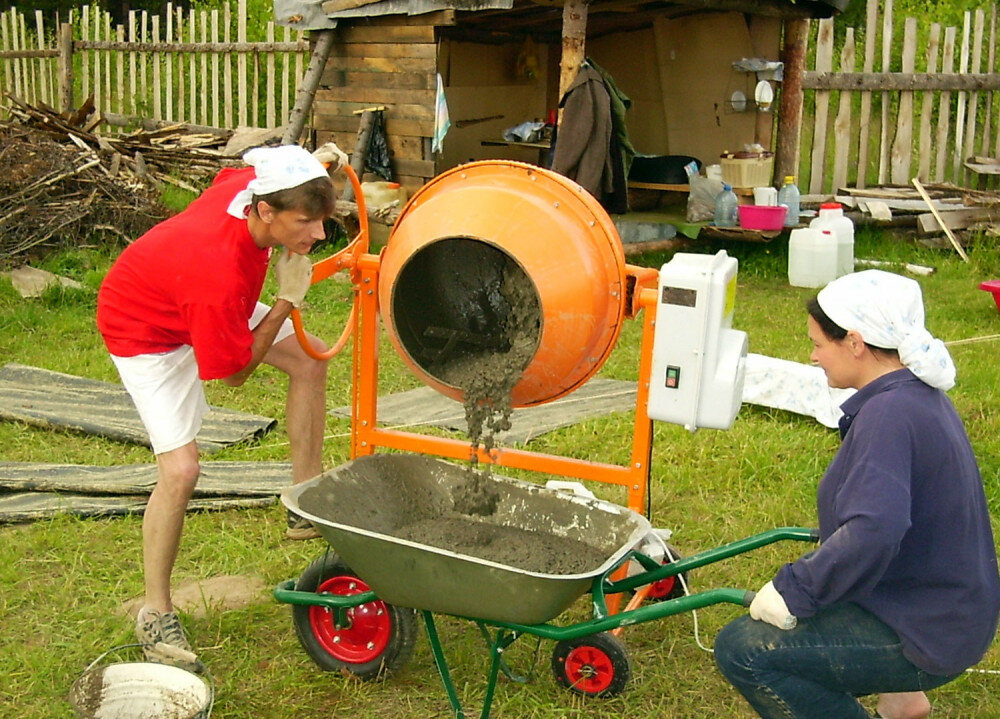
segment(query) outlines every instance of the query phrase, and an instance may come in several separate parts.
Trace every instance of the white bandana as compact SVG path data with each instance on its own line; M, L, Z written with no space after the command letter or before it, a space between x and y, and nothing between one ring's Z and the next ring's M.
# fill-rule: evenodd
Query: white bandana
M298 145L286 145L275 147L262 147L252 149L243 155L243 160L255 168L255 178L251 180L245 189L235 195L227 210L228 214L243 219L254 195L262 195L295 187L316 178L329 176L327 170L322 163L306 150Z
M902 363L924 382L939 389L947 390L954 386L956 371L949 353L943 342L933 337L924 327L924 310L920 285L914 280L880 270L866 270L843 276L829 283L819 292L817 299L821 308L830 319L844 330L857 331L865 342L876 347L897 350Z

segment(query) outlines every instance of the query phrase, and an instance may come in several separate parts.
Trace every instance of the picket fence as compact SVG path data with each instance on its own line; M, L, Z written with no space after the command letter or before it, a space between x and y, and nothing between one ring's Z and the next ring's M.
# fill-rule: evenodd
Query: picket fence
M110 13L90 4L71 11L68 18L46 17L38 10L29 15L14 8L0 14L0 99L5 91L30 104L44 103L59 110L73 109L91 97L103 115L121 123L144 118L221 129L242 126L273 128L282 126L289 116L311 47L304 34L283 26L281 41L275 40L275 23L267 22L263 39L248 40L246 0L239 0L234 7L226 3L221 10L185 10L168 2L164 15L132 10L124 24L113 25Z
M901 43L894 17L892 0L867 0L865 29L844 28L837 70L833 69L835 19L818 22L814 70L804 73L805 104L800 165L809 193L828 193L844 187L864 187L874 185L909 185L915 176L924 182L951 182L968 187L982 180L965 166L971 158L991 159L1000 156L1000 75L996 74L997 50L997 5L964 11L962 28L945 27L928 17L904 19Z

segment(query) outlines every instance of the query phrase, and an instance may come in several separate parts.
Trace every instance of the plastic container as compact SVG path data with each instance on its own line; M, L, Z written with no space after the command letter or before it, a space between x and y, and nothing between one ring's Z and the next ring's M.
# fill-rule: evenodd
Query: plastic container
M777 204L787 206L788 210L784 222L784 227L795 227L799 225L800 211L800 191L794 183L796 177L789 175L784 178L784 183L778 192Z
M720 163L723 181L740 188L764 186L771 184L772 180L774 158L773 153L766 152L764 153L725 153L720 158Z
M746 229L768 231L781 231L787 212L787 207L780 205L741 205L738 207L739 223L741 228Z
M991 293L993 297L998 310L1000 312L1000 280L994 280L992 281L986 281L980 284L980 289Z
M852 221L844 215L842 206L837 202L822 204L817 217L810 222L810 228L821 230L830 230L834 234L838 248L837 272L836 277L854 272L854 226Z
M715 199L714 224L719 227L736 227L738 220L738 199L732 189L731 185L724 183L723 190Z
M838 260L838 245L836 237L831 230L822 230L810 227L793 229L789 241L789 255L788 276L790 285L799 287L818 288L837 278Z
M367 205L372 208L382 207L398 201L398 206L401 207L405 204L407 197L406 192L398 182L377 181L361 182L361 188Z

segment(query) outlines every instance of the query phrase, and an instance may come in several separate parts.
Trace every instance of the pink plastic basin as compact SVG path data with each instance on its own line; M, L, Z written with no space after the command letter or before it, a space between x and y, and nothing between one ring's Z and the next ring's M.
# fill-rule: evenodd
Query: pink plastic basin
M756 205L740 205L738 208L740 228L747 229L769 231L780 231L783 227L784 221L788 208L783 205L772 206Z
M998 309L1000 313L1000 280L995 280L993 281L987 281L980 284L980 289L992 293L993 297Z

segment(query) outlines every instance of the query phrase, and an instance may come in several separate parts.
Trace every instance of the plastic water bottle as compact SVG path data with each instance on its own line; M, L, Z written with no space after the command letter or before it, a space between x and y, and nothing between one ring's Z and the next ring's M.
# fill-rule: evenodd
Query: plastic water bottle
M838 247L836 238L831 230L821 230L810 227L793 229L789 239L789 255L788 276L790 285L799 287L818 288L837 278Z
M738 200L730 185L724 183L722 192L716 196L715 201L714 224L719 227L736 227L738 223Z
M845 216L841 204L836 202L822 203L817 217L810 222L810 227L821 230L831 230L836 238L838 250L837 277L854 272L854 225L850 218Z
M788 207L788 211L785 217L784 224L785 227L795 227L799 225L800 209L800 191L794 183L795 179L794 175L789 175L784 178L784 185L779 189L777 200L778 205L784 205Z

